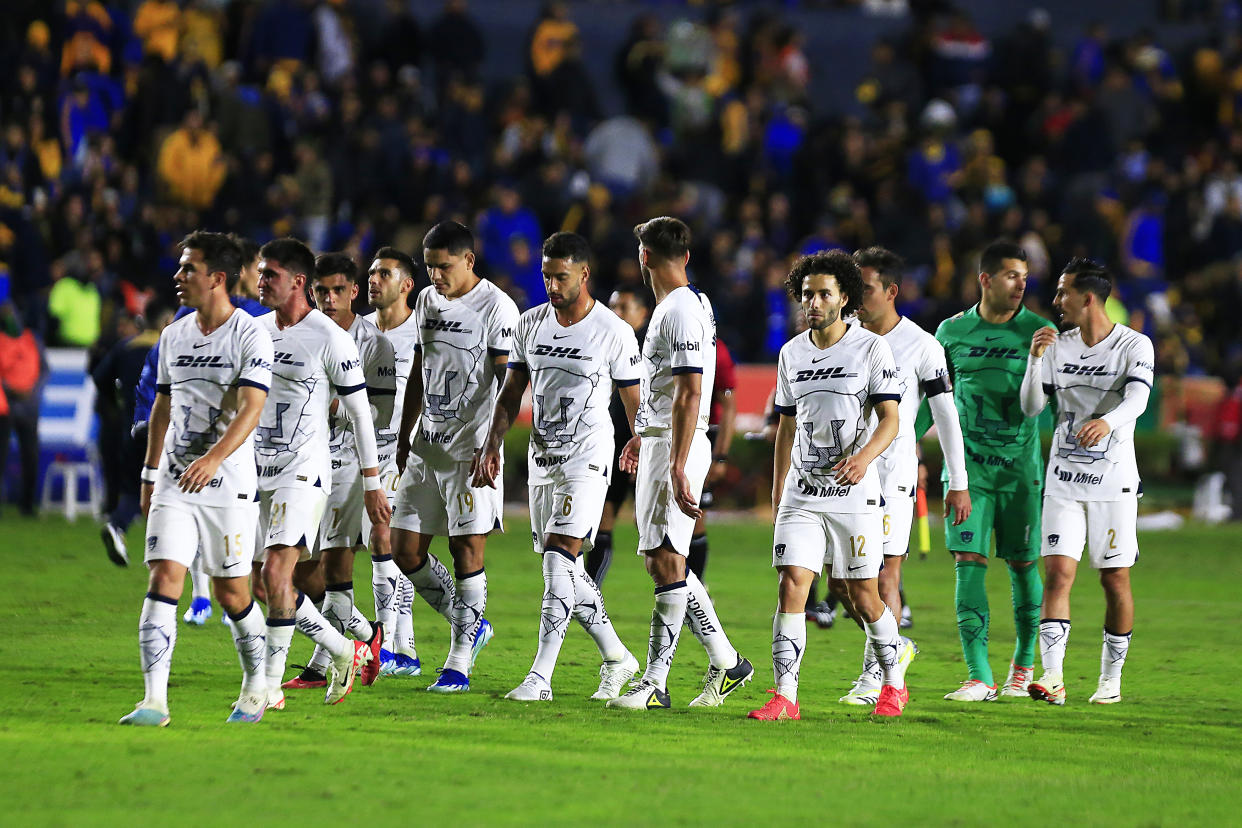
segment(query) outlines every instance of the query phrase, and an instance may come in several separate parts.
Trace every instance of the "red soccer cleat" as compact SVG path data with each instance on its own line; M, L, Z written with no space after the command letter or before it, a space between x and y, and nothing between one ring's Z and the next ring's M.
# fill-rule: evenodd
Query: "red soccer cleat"
M283 683L280 688L287 690L293 690L323 688L327 686L327 681L326 676L308 667L304 667L299 675Z
M900 689L886 684L881 689L878 701L873 711L874 716L897 717L901 716L908 697L904 688Z
M774 689L768 691L772 696L761 709L749 711L746 718L766 721L795 720L800 720L800 711L798 703L790 701Z
M370 686L377 680L381 667L380 650L383 639L383 630L381 622L377 621L373 625L373 635L366 643L370 653L370 659L359 668L358 678L364 686Z

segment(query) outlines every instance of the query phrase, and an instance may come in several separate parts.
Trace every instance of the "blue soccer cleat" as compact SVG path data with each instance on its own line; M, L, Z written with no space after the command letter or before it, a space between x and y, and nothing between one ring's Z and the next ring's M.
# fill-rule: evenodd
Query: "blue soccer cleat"
M469 678L459 671L450 669L442 669L436 682L426 688L430 692L443 693L445 694L467 692L470 687Z
M382 677L391 674L396 666L394 653L386 649L381 648L379 655L380 665L379 676Z
M231 713L226 720L226 723L257 723L262 719L267 707L267 696L263 693L256 694L243 692L235 704Z
M421 675L421 661L415 656L411 656L401 653L396 653L393 657L393 665L390 669L389 674L393 676L400 676L409 677Z
M494 628L485 618L480 620L472 647L472 653L470 666L472 671L479 654L482 649L491 641L494 636Z
M170 716L166 711L153 708L139 706L133 711L120 719L117 723L121 725L157 727L166 727L170 722Z
M197 597L192 600L190 607L186 612L183 617L185 623L198 626L203 626L213 613L213 608L209 598L201 597Z

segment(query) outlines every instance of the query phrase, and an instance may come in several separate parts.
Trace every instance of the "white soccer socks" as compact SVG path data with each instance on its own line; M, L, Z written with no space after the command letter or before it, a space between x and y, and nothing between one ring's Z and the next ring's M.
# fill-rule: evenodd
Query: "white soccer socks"
M603 661L612 663L620 661L628 655L629 651L621 641L606 610L602 594L597 584L586 572L582 557L579 556L576 566L575 586L576 590L576 601L573 611L573 616L593 640Z
M558 547L548 546L543 553L543 572L545 588L542 600L537 652L530 671L550 683L576 601L576 569L573 557Z
M884 683L899 689L904 687L904 672L898 669L898 658L900 643L899 626L890 609L885 605L882 615L874 622L864 622L864 628L882 672Z
M379 557L372 557L372 583L375 607L375 619L382 624L384 635L383 648L393 652L393 641L396 631L398 585L405 577L389 554Z
M280 695L287 658L295 628L295 620L291 618L276 618L268 617L266 621L266 648L264 669L268 692L274 697Z
M234 642L243 672L242 693L263 696L267 686L265 672L266 625L262 612L253 600L248 607L237 616L228 615Z
M721 670L729 670L737 664L739 656L723 629L707 590L694 572L688 569L686 573L687 599L686 615L692 632L704 647L707 652L711 665Z
M456 579L451 609L452 638L449 653L444 666L445 670L455 670L466 676L470 674L474 640L486 608L487 588L486 574L483 568ZM433 557L428 555L428 564L411 574L411 580L419 594L427 598L415 576L429 568L431 563L440 563Z
M398 583L396 599L396 628L392 637L392 652L406 655L412 658L417 657L412 617L412 604L415 593L414 585L402 574Z
M1042 667L1045 673L1059 677L1063 675L1063 664L1071 627L1069 619L1056 619L1046 618L1041 620L1039 628L1039 641Z
M306 597L303 593L299 592L296 607L296 628L323 648L336 660L352 652L352 646L342 633L333 627Z
M806 647L806 616L805 612L791 613L777 612L774 617L773 627L772 654L775 680L777 692L793 703L797 703L800 667Z
M1114 634L1105 628L1103 632L1103 641L1101 659L1101 671L1100 675L1102 680L1120 680L1131 639L1131 633L1121 634Z
M172 656L176 641L176 619L177 601L148 591L143 603L138 631L145 692L143 706L167 711L167 690Z
M418 594L434 609L452 623L454 620L455 592L457 588L453 577L445 566L433 555L428 554L422 565L417 569L406 574Z
M685 580L655 588L655 607L652 614L647 665L642 678L662 691L666 686L667 678L676 649L686 612L689 590Z

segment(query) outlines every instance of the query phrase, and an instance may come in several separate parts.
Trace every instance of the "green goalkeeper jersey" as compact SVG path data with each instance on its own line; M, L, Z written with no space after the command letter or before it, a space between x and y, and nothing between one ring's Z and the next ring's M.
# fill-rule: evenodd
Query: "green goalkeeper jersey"
M1041 455L1038 418L1028 418L1021 411L1019 391L1024 375L1033 334L1041 327L1055 328L1049 321L1023 307L1005 324L992 324L981 318L977 305L942 322L936 332L936 339L943 345L954 388L954 398L961 422L966 452L966 464L971 488L1003 492L1042 487L1045 463Z

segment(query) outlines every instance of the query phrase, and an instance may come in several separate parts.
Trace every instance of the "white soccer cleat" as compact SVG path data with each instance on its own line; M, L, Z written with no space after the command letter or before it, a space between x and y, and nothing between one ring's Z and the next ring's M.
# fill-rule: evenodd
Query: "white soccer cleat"
M630 688L623 694L607 702L606 707L614 709L637 710L660 709L669 708L671 704L669 694L643 678L632 684Z
M874 707L878 702L880 692L882 685L882 674L878 664L874 662L864 670L848 692L839 699L839 703L855 706Z
M282 689L277 689L273 690L269 689L266 698L266 709L279 711L285 709L285 695Z
M506 699L522 701L552 701L553 693L548 681L541 676L533 672L528 674L522 683L505 695Z
M750 662L739 654L737 665L724 671L710 665L703 681L703 691L687 706L694 707L706 706L710 707L721 706L728 695L751 680L754 674L754 669Z
M988 685L979 680L970 679L962 683L959 689L945 695L944 700L960 702L980 702L993 701L997 699L997 688L993 685Z
M999 696L1006 697L1029 698L1028 688L1033 676L1033 667L1025 667L1017 666L1011 661L1008 675L1004 684L999 691Z
M372 656L371 650L367 643L362 641L351 641L351 651L339 659L334 659L331 666L328 686L324 704L338 704L351 692L361 667L370 661Z
M1120 677L1112 678L1108 678L1101 676L1098 683L1097 689L1094 694L1090 697L1089 702L1095 704L1111 704L1119 702L1122 700L1120 687L1121 683Z
M920 652L916 644L909 637L901 636L899 642L897 665L897 669L900 677L900 686L905 686L905 676L908 669L914 659Z
M250 693L243 691L233 706L233 711L226 720L227 723L256 723L260 721L265 713L267 697L266 692Z
M100 534L108 558L116 565L120 567L127 567L129 562L124 532L118 527L110 522L106 522L101 529Z
M640 665L634 656L628 650L624 658L615 662L604 662L600 669L600 682L597 690L590 698L594 700L611 700L618 697L626 683L631 680L638 670Z

